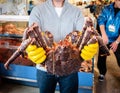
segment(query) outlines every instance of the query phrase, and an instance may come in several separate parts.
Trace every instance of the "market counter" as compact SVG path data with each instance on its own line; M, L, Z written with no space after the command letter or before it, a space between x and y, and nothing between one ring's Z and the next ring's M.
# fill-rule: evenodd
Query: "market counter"
M11 69L12 70L5 70L4 65L3 67L3 63L0 63L0 75L4 78L6 78L13 82L16 82L24 85L33 86L37 87L36 74L36 68L32 66L28 66L18 65L12 64L10 65ZM79 72L78 71L79 81L79 92L82 93L92 93L93 81L93 73ZM57 89L59 89L58 85L56 88ZM90 92L85 92L85 91L89 91Z

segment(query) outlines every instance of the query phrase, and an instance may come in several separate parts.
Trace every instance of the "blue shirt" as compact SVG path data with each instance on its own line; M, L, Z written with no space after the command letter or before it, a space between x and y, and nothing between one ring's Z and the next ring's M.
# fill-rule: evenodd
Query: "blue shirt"
M115 15L114 7L114 3L113 3L109 5L104 7L104 8L101 12L101 13L98 18L98 25L101 26L99 25L104 25L105 26L105 30L109 40L109 43L111 43L115 41L118 37L120 34L120 11Z

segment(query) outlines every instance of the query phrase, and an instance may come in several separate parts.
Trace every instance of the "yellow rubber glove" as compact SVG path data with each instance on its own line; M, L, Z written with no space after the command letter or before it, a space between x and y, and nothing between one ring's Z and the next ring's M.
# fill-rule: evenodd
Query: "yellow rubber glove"
M46 57L45 53L46 55L46 51L41 47L37 48L37 46L35 45L29 45L26 50L27 54L28 54L28 58L32 61L37 64L43 63L45 61Z
M81 52L80 56L85 60L91 60L96 53L97 53L99 45L98 46L98 42L94 44L90 44L85 46L84 47L81 51Z

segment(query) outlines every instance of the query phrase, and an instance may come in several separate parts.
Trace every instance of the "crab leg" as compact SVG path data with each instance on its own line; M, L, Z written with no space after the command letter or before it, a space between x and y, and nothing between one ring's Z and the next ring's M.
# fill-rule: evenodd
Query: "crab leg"
M12 63L16 58L20 56L27 47L31 42L33 40L29 39L26 39L28 40L24 40L21 44L20 46L13 54L7 61L4 65L4 66L7 70L9 67L8 67L10 63Z

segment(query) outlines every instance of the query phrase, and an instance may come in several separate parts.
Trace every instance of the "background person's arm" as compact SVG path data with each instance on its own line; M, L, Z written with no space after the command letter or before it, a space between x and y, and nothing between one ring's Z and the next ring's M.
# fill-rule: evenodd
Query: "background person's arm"
M100 25L100 30L104 44L108 44L108 40L109 42L108 37L105 30L105 26L104 25Z

